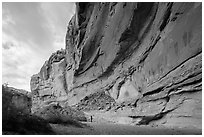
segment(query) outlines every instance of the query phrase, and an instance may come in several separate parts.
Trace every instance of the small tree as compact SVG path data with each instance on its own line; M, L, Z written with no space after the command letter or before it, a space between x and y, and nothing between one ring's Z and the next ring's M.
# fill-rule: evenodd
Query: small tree
M4 87L8 87L9 83L7 82L3 84Z

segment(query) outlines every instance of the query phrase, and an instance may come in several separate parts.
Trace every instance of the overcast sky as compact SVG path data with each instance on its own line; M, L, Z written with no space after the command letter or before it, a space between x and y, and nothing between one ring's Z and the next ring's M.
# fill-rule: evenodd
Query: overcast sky
M24 3L18 2L20 3L3 3L2 6L2 83L8 82L10 86L31 91L30 90L30 79L32 75L38 73L40 69L44 63L49 57L52 53L61 48L65 48L65 37L66 33L67 25L70 19L73 15L75 10L75 3Z

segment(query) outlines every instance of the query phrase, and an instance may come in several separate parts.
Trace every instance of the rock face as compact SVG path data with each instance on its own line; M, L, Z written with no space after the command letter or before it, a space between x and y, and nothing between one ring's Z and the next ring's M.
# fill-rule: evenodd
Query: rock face
M98 91L100 92L97 92L85 97L84 99L80 100L80 102L75 106L77 109L78 110L83 110L87 111L92 110L104 110L102 109L110 110L115 104L115 100L108 95L104 92L102 91Z
M62 107L58 104L51 104L48 106L44 107L40 109L36 112L35 111L34 115L41 117L50 123L68 123L66 124L78 123L80 126L80 123L76 121L87 121L87 120L84 113L80 111L74 109L68 106L64 107Z
M33 114L37 109L43 106L48 105L53 102L60 101L61 98L67 97L66 90L65 76L64 76L66 64L65 59L65 52L64 50L60 50L55 53L53 53L49 60L45 62L45 63L38 74L32 76L31 81L32 101L32 110Z
M113 107L117 112L119 108L125 108L131 110L124 112L125 116L132 118L134 124L151 124L173 126L192 126L197 128L201 128L202 108L202 36L202 3L120 3L114 2L112 3L76 3L76 13L69 22L66 37L66 49L53 54L47 62L43 66L40 72L31 78L31 88L33 95L33 112L40 106L44 106L52 102L58 102L62 104L74 105L81 109L92 103L83 103L87 98L91 102L92 98L91 96L98 92L104 92L111 98L109 104L113 101L117 107ZM99 107L93 107L92 108L99 109Z
M49 122L54 123L77 123L77 120L82 121L86 121L86 118L84 113L80 111L70 108L65 101L67 98L67 89L65 76L66 66L67 66L65 60L65 50L60 50L55 53L52 54L48 61L45 62L39 73L40 74L33 75L31 79L32 101L32 113L37 116L42 118Z

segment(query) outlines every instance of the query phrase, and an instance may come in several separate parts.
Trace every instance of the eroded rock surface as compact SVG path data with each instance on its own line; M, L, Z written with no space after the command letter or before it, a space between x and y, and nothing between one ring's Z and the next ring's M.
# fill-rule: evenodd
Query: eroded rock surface
M64 50L60 50L55 53L53 53L49 60L45 62L45 63L38 74L32 76L31 81L32 101L32 111L33 113L37 111L39 108L49 104L53 102L60 101L66 98L66 89L65 76L64 76L66 64L64 57L65 57L65 52Z
M76 121L87 121L85 114L81 111L76 110L68 106L64 107L63 107L58 104L50 104L49 106L43 107L33 114L40 117L41 117L50 123L78 123L80 126L80 123Z
M103 91L99 91L97 92L92 94L88 96L87 96L83 99L75 106L72 107L74 107L78 110L90 111L91 110L110 110L115 104L115 100L108 95L104 92Z
M76 12L70 21L68 25L66 37L66 49L52 55L48 61L43 66L40 72L31 78L31 88L33 95L33 104L32 111L35 112L40 107L45 106L51 102L57 102L71 106L76 106L80 109L87 108L88 105L92 109L106 109L105 105L91 103L96 96L94 95L99 91L104 92L110 98L109 103L104 101L112 108L107 111L114 109L124 116L131 118L133 123L138 124L147 124L173 126L192 126L201 129L202 107L202 98L201 94L202 88L202 3L119 3L115 2L111 3L103 3L76 3ZM110 105L113 99L114 105ZM103 106L102 108L97 106Z

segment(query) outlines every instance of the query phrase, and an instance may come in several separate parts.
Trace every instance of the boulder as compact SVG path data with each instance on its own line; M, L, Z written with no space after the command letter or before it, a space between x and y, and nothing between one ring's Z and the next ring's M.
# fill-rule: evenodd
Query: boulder
M85 114L81 111L76 110L68 106L64 107L60 106L61 105L54 103L52 103L47 106L45 106L40 109L36 112L33 114L44 119L50 123L59 124L76 124L80 125L80 122L77 121L87 121Z

